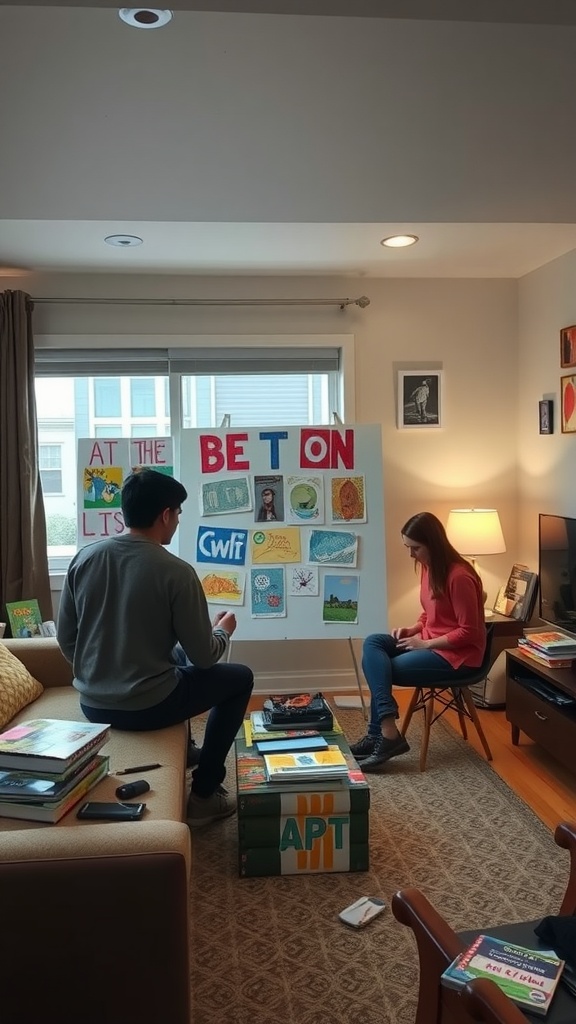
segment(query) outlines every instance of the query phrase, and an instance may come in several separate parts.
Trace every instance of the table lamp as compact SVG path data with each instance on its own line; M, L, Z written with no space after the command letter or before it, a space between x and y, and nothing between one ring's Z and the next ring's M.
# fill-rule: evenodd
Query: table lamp
M449 540L459 553L468 557L476 569L476 556L481 555L501 553L507 551L497 509L474 508L450 510L446 527L446 532Z

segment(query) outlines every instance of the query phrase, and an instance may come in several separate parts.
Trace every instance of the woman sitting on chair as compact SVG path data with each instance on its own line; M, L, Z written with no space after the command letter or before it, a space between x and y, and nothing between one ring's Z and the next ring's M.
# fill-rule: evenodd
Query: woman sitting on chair
M481 665L486 643L482 582L474 567L451 545L441 522L432 513L422 512L411 517L401 531L403 542L415 564L420 566L420 600L423 610L415 625L395 629L391 634L373 634L364 639L362 668L371 692L371 708L367 735L350 747L365 772L376 771L391 758L408 751L410 746L397 729L398 706L392 695L392 686L424 686L445 681L449 687L451 677L456 682Z

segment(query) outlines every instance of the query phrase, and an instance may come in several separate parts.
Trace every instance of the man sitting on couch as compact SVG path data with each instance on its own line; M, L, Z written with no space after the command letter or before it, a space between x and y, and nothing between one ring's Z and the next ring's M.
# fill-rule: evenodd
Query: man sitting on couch
M61 597L57 630L59 646L72 665L82 711L90 722L109 723L116 729L140 731L164 728L210 710L198 764L193 773L187 816L190 827L197 827L234 813L237 805L221 786L226 774L225 760L244 717L253 687L253 673L246 665L219 663L237 626L233 612L219 611L211 625L206 599L197 575L191 565L165 550L175 533L187 492L181 482L147 467L126 477L120 498L127 532L84 547L71 560Z

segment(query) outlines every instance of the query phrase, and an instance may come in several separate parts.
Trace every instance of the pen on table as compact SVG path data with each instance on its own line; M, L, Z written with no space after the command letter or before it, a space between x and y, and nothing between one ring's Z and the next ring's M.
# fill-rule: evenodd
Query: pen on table
M116 771L118 772L113 773L118 776L140 772L143 772L152 770L157 769L162 767L162 765L158 763L153 764L141 765L132 767Z

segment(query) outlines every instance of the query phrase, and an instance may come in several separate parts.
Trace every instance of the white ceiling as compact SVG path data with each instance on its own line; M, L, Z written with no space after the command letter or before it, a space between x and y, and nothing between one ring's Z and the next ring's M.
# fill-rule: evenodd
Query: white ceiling
M572 0L395 0L306 0L306 4L277 0L203 0L173 3L174 19L164 30L131 30L119 20L115 4L103 0L97 8L78 3L9 5L0 0L0 266L40 271L223 274L329 274L364 277L518 277L576 247L576 145L573 70L576 47L576 3ZM379 239L398 231L416 233L421 242L407 250L384 250ZM102 240L112 233L140 235L145 244L130 250L113 249Z

